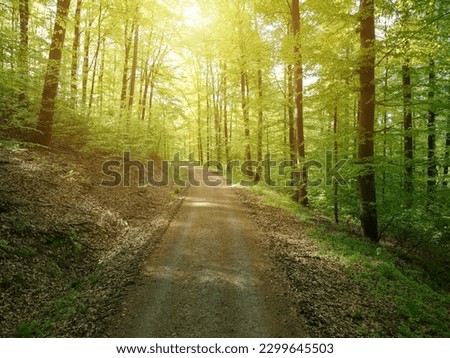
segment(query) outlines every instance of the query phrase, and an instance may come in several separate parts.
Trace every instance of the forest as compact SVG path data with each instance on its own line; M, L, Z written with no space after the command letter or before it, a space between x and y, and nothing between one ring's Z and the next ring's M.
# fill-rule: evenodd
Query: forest
M448 2L431 0L235 0L1 0L0 9L0 147L12 152L21 148L39 151L70 150L73 156L100 156L104 159L122 158L125 152L136 160L173 160L174 156L217 166L225 174L233 174L234 186L241 180L255 180L251 192L270 200L283 202L295 215L324 223L328 233L354 236L378 255L385 250L399 250L422 268L425 276L443 289L443 296L448 304L448 269L450 262L450 41L450 8ZM447 306L442 330L429 335L440 335L449 333ZM247 163L240 169L226 164L237 161ZM346 248L350 257L359 244L350 244ZM7 246L7 239L1 241L0 249ZM401 334L412 335L410 327ZM415 334L428 334L419 329Z

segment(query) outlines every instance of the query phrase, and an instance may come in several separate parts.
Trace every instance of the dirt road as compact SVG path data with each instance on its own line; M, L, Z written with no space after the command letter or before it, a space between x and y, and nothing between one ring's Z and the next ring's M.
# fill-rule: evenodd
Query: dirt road
M147 258L138 282L130 288L112 335L122 337L298 337L306 334L291 304L289 289L264 251L258 231L233 189L224 186L208 187L203 184L199 187L191 186L182 206L166 232L159 247Z

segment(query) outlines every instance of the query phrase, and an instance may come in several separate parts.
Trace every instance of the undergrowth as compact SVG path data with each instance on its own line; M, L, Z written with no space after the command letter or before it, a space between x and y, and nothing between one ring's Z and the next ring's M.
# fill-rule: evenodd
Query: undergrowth
M427 262L425 266L420 264L421 258L413 253L409 259L405 260L404 253L394 246L390 246L384 242L376 244L353 233L346 227L338 225L329 220L317 217L316 212L302 208L291 200L289 196L266 187L259 185L251 188L252 192L263 198L264 204L281 208L297 216L302 223L306 235L319 246L319 255L331 257L343 264L351 278L364 288L377 301L388 301L394 305L396 312L396 317L385 317L395 325L395 337L450 337L450 324L449 315L450 299L448 282L443 285L443 279L438 275L432 275L429 270L423 267L432 267L433 263ZM375 335L383 337L389 334L381 328ZM441 264L437 261L435 265Z

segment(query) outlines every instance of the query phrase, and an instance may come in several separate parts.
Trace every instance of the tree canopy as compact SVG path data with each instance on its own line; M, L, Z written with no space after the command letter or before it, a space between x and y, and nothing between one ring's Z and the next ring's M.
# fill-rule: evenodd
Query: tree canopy
M260 177L265 152L270 154L272 160L289 162L286 170L295 184L285 186L286 180L279 180L275 189L290 195L297 201L341 221L352 222L361 220L364 235L377 242L385 234L441 245L449 243L450 202L448 169L450 160L449 47L449 8L445 1L426 0L366 0L302 1L260 0L174 1L152 0L5 0L0 5L0 125L3 132L48 146L68 143L78 150L117 154L127 151L140 158L156 157L171 159L176 152L186 159L191 152L202 162L213 160L225 163L235 159L251 161L247 175Z

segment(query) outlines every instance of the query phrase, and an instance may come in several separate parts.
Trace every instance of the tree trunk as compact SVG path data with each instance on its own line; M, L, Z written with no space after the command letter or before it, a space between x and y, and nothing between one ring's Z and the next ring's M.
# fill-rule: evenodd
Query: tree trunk
M141 120L144 121L145 119L147 102L148 90L149 89L150 75L151 75L149 67L149 59L147 59L144 65L143 72L143 81L144 79L143 88L143 92L141 102Z
M197 99L197 132L198 152L198 157L200 161L201 164L203 164L203 151L202 136L201 131L202 133L201 118L201 104L200 83L200 78L198 78Z
M225 62L223 65L223 81L222 79L223 87L223 112L224 126L224 130L225 150L226 164L228 164L230 160L230 148L229 144L228 123L228 88L227 90L228 82L228 77L227 66Z
M211 157L211 133L210 129L211 125L211 120L210 99L209 77L209 66L206 66L206 158L208 163L212 158Z
M77 0L74 21L74 36L72 46L72 51L71 74L71 100L73 108L75 108L77 104L77 98L78 66L79 51L80 41L80 30L81 14L82 0Z
M434 111L434 100L435 94L434 90L435 84L435 65L434 60L430 60L429 83L429 89L428 98L429 102L428 119L428 165L427 172L428 176L427 185L427 192L430 197L434 191L436 184L437 169L435 159L436 137L435 119L436 115Z
M125 48L123 68L122 76L121 97L120 96L121 109L126 107L127 92L128 82L128 67L129 59L131 48L132 36L134 31L133 26L130 32L129 25L128 21L125 25L124 38L125 44Z
M29 73L29 51L28 46L29 38L28 34L29 22L29 0L20 0L19 3L20 30L20 38L19 61L20 79L21 81L19 93L19 100L22 104L26 103L27 96L27 92Z
M290 155L290 159L294 164L296 161L296 150L297 146L296 142L295 125L294 100L293 75L293 66L288 64L287 69L287 100L289 124L289 141Z
M338 120L338 108L336 105L334 108L333 122L334 144L334 160L336 161L338 160L339 150L339 146L337 138ZM339 184L337 180L333 180L334 196L334 214L335 222L339 224L339 200L338 196L339 192Z
M379 241L378 230L376 200L375 172L373 163L374 151L374 137L375 103L375 35L374 0L361 0L360 5L360 32L361 50L360 85L359 147L358 155L360 162L364 165L364 169L359 178L361 214L361 219L363 235L375 242Z
M134 36L133 53L133 57L131 73L130 84L129 96L128 109L131 110L133 105L135 89L136 78L137 68L138 58L139 36L139 26L137 23L134 27Z
M297 131L297 156L301 165L305 158L304 128L303 107L303 72L302 57L300 49L300 17L299 0L292 0L292 5L291 10L292 14L292 30L295 40L294 51L295 61L294 72L295 94L296 119ZM307 187L307 172L303 165L300 171L300 179L298 191L298 202L304 206L308 206Z
M445 157L444 164L444 168L443 172L444 176L443 184L444 186L448 186L449 179L448 177L449 173L450 159L450 118L447 118L447 122L446 143Z
M55 103L58 89L62 55L62 51L65 37L67 16L70 5L70 0L58 0L56 14L56 18L53 31L44 83L41 101L41 107L38 118L37 127L38 134L34 137L35 142L49 147L51 143L53 121L55 109Z
M99 85L98 83L99 91L99 112L101 116L103 113L103 100L104 88L103 83L105 64L105 46L106 40L107 39L103 38L102 43L102 47L101 60L99 74Z
M264 117L263 108L263 79L262 70L258 69L257 75L258 79L258 97L259 101L258 108L258 119L257 142L257 161L262 164L263 156L263 115ZM260 164L258 168L258 173L261 175L262 168Z
M413 191L413 167L412 163L413 157L413 147L412 124L411 99L412 99L411 84L411 79L409 63L409 59L408 58L402 68L403 88L403 93L404 113L403 117L404 141L405 174L405 190L409 196L408 201L410 204L412 199L410 196Z
M91 110L93 103L95 85L95 81L97 76L98 61L98 57L100 52L100 48L102 44L101 33L103 16L102 18L102 6L100 3L99 10L99 14L97 28L97 42L93 60L93 67L91 85L89 99L89 111L88 115L90 115Z
M212 63L210 63L211 82L212 102L213 111L214 119L215 144L216 154L216 160L221 163L221 130L219 110L219 85L216 86L215 82L215 78L213 70Z
M82 71L82 105L86 108L87 100L87 87L89 72L89 57L90 51L91 33L91 29L94 19L89 19L91 20L87 20L85 37L84 42L84 55Z
M242 66L241 71L241 77L240 81L241 85L241 104L243 115L244 128L245 144L245 160L250 164L251 158L250 133L250 129L249 124L250 124L249 111L249 95L248 76L247 72ZM249 164L247 170L246 175L251 176L253 175L252 168Z

